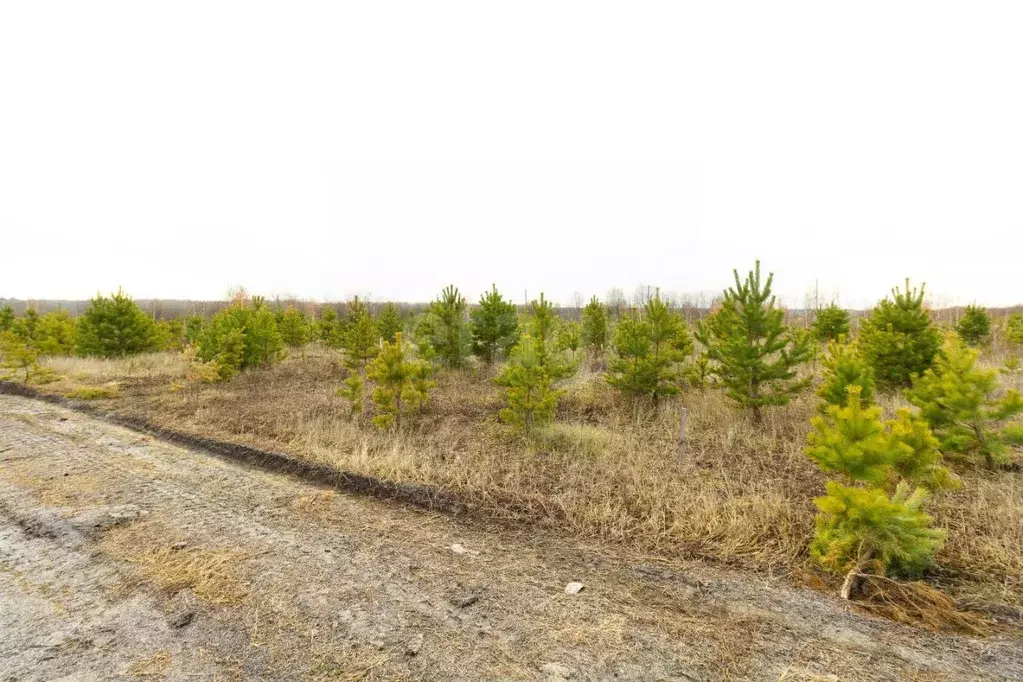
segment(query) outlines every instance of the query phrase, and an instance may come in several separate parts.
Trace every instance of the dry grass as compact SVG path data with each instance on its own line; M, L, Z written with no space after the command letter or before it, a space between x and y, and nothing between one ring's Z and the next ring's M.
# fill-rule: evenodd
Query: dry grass
M45 357L41 359L40 364L58 374L90 384L104 383L117 379L169 379L184 378L189 364L188 360L182 353L162 352L112 359L65 356Z
M128 384L116 403L120 410L144 415L174 428L279 450L349 471L396 482L427 484L448 488L488 517L550 525L582 535L621 541L667 555L704 557L759 569L794 571L804 566L813 525L813 499L823 493L825 477L802 452L816 400L810 395L767 412L764 423L758 426L730 407L718 390L690 391L653 414L630 410L599 376L585 371L570 381L555 424L527 443L495 419L503 398L486 370L440 373L437 388L419 420L397 433L381 433L365 422L352 422L334 391L345 375L333 351L312 348L304 359L291 359L271 369L244 373L227 384L191 384L178 391ZM942 579L959 595L1023 604L1023 472L962 471L963 489L936 496L931 506L939 525L949 530L949 540L939 559L945 570ZM688 408L688 442L684 456L679 452L680 406ZM883 400L886 410L895 411L902 400ZM307 500L310 511L323 501ZM173 366L168 358L151 364Z
M170 653L165 650L159 650L152 656L137 662L128 668L124 674L139 679L163 679L166 675L167 669L171 666L172 660Z
M100 546L104 553L134 565L138 570L141 578L172 594L187 588L192 589L196 596L212 604L239 604L246 595L246 590L238 575L240 564L247 558L245 553L236 549L195 547L173 548L177 537L158 524L138 523L113 529L104 535Z

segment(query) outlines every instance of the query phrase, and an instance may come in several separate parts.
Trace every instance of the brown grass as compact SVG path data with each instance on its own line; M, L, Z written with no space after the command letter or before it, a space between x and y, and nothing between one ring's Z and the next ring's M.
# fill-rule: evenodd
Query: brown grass
M115 528L104 534L100 549L105 553L135 566L139 573L139 577L172 594L187 588L192 589L197 597L213 604L239 604L247 593L238 575L240 565L246 558L246 553L235 549L195 547L173 548L178 538L157 523L137 523L132 525Z
M596 375L584 370L570 381L555 424L528 442L514 435L495 418L503 398L487 370L440 372L437 389L419 419L397 433L381 433L366 422L352 421L335 391L344 374L334 351L310 348L305 359L290 359L272 369L243 373L227 384L190 383L183 390L169 391L179 373L166 372L146 385L128 385L114 404L119 411L140 414L173 428L283 451L345 470L395 482L436 485L457 493L479 512L495 518L548 525L586 536L610 539L667 555L704 557L757 569L798 571L805 567L814 514L813 499L823 493L825 478L802 452L816 402L811 394L766 413L764 424L756 425L729 405L718 390L687 392L655 413L633 411ZM949 530L949 541L939 557L943 583L959 596L1023 604L1023 473L966 471L962 490L936 495L931 507L939 525ZM680 407L688 409L688 442L684 456L678 451ZM105 366L95 376L107 379L119 370ZM904 403L889 398L882 403L889 412ZM165 357L152 365L172 367L173 361Z

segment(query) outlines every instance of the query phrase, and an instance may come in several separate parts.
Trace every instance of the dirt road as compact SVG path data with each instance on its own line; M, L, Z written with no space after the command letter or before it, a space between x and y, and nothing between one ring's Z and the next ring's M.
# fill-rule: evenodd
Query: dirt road
M201 679L394 679L439 680L526 679L715 680L894 680L1023 679L1023 649L1013 637L980 639L937 635L862 615L836 599L768 580L697 564L668 565L568 540L475 526L442 515L333 492L154 439L65 409L0 394L0 680ZM586 585L578 595L564 593L570 580Z

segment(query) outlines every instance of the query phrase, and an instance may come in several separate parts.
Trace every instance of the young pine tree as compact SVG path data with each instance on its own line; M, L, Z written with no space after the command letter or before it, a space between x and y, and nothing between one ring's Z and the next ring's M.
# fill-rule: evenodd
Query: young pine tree
M193 314L186 319L184 333L186 341L190 346L196 346L205 326L205 319L199 315Z
M13 325L15 317L13 307L8 304L0 308L0 333L10 331Z
M367 368L367 378L375 382L372 399L377 411L372 420L373 424L382 429L400 426L403 417L418 411L427 399L429 390L435 385L430 379L432 369L430 364L416 358L408 345L403 342L401 332L397 332L394 343L385 342L380 352Z
M506 354L517 343L519 331L515 305L504 299L496 289L496 285L492 285L492 289L481 296L478 306L470 313L470 328L473 351L485 364L491 364L499 357Z
M941 335L929 316L923 304L925 287L911 290L907 279L904 292L893 288L891 299L887 298L879 302L860 326L858 342L860 350L874 372L875 380L880 387L888 389L909 386L914 375L919 375L932 366L941 345Z
M717 364L715 371L725 388L726 395L742 407L751 410L755 420L760 421L762 407L787 404L792 395L806 387L810 379L796 380L796 367L810 358L810 339L808 335L794 333L783 324L784 312L775 305L775 299L771 292L773 273L762 284L758 260L754 271L750 272L744 282L740 281L737 271L733 271L736 286L725 291L721 308L702 322L697 337L707 350L708 357Z
M991 321L986 310L982 307L969 304L966 308L962 317L955 326L955 330L963 341L970 346L979 346L986 345L990 339L991 329Z
M76 331L76 325L74 321L66 311L61 310L48 313L40 318L36 332L36 345L41 355L70 355L74 353L77 346Z
M677 393L682 363L692 350L692 339L681 317L667 306L658 295L647 300L642 313L624 317L617 325L613 341L614 357L610 363L606 377L607 382L634 399L647 396L656 407L660 397Z
M311 335L311 328L305 314L300 310L292 306L288 306L277 317L277 326L284 344L293 351L301 348L304 357L304 347L309 342Z
M361 303L356 299L349 307L345 317L343 349L345 353L345 362L351 369L364 369L369 361L375 357L379 351L379 344L380 335L366 305Z
M581 316L582 320L582 341L593 356L603 358L604 352L609 340L609 314L606 307L594 295L587 305L583 308Z
M531 433L535 427L552 421L559 397L564 393L554 387L557 382L571 375L575 370L574 365L566 360L554 347L558 320L551 303L541 294L540 299L531 302L531 313L526 323L526 331L511 352L508 365L495 382L506 389L507 407L500 411L501 418L526 434Z
M380 311L377 317L376 323L378 332L380 336L385 342L392 343L396 342L397 335L402 332L404 326L402 318L398 309L393 302L387 302Z
M1006 462L1007 442L1006 424L1023 411L1023 397L1013 389L1000 394L996 371L976 368L977 351L965 347L960 340L952 339L946 345L943 353L938 356L934 366L915 379L908 395L910 402L920 408L921 414L941 441L941 450L947 454L954 453L967 458L982 459L990 469Z
M1023 346L1023 313L1013 313L1008 319L1006 323L1006 339L1011 346L1018 348Z
M139 308L131 298L119 291L109 297L97 295L77 321L77 347L79 355L107 357L117 357L155 350L154 320Z
M335 308L331 306L326 306L321 309L319 318L316 323L316 333L320 341L329 346L335 348L340 348L343 343L343 335L341 327L341 321Z
M944 532L931 528L932 519L921 510L929 488L948 487L956 482L941 465L937 441L923 422L904 409L896 420L882 422L880 406L861 406L859 386L849 386L846 405L829 405L824 415L813 418L806 454L825 471L839 476L841 480L827 482L827 495L815 501L820 513L815 518L816 532L811 547L811 555L828 570L847 573L841 596L848 598L856 586L861 572L871 570L882 575L890 573L914 575L931 565L934 554L944 541Z
M542 361L544 354L537 340L527 333L522 336L516 346L512 350L507 367L494 382L506 389L507 406L500 411L500 418L526 434L531 434L536 427L552 421L558 400L563 391L553 388L556 380L549 365Z
M873 405L874 382L872 370L860 354L854 344L846 343L841 336L839 340L830 342L828 346L828 354L823 364L824 370L824 380L817 393L824 401L820 408L823 412L830 405L845 406L847 399L849 386L858 386L860 390L860 401L865 405Z
M12 331L2 331L0 335L0 365L15 372L24 372L24 382L28 383L31 373L38 368L38 350Z
M430 305L429 310L431 338L429 342L437 359L449 367L462 367L468 357L471 344L471 336L466 320L467 303L456 287L450 285L443 290L440 297Z
M577 322L572 321L562 325L557 334L557 346L559 350L570 352L574 354L579 348L581 344L581 325Z
M841 337L848 337L850 329L850 314L832 302L830 305L817 311L812 330L813 336L818 342L827 343L837 340Z

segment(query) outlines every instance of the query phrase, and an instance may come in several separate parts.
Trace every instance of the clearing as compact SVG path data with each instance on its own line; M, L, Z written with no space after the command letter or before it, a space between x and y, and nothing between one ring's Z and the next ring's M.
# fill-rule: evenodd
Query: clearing
M481 679L760 680L1023 680L1023 646L1015 633L982 638L934 633L865 615L841 600L764 576L692 562L670 562L546 532L510 529L344 494L153 439L67 409L19 397L0 394L0 680L197 679L477 680ZM578 595L564 593L570 580L586 585Z

